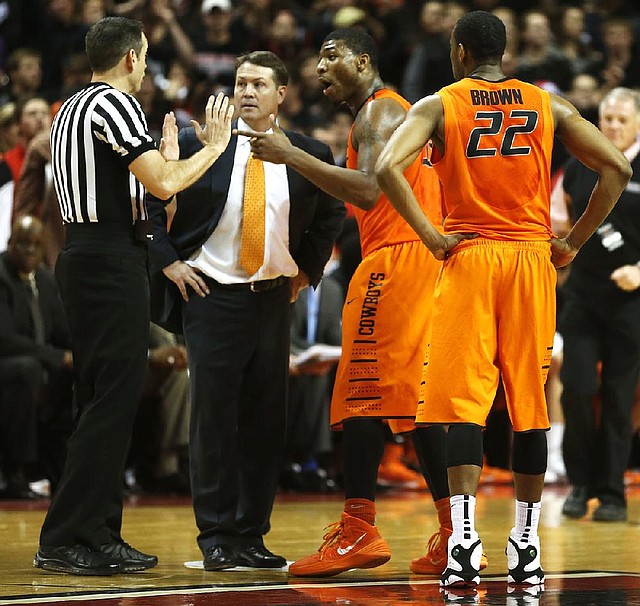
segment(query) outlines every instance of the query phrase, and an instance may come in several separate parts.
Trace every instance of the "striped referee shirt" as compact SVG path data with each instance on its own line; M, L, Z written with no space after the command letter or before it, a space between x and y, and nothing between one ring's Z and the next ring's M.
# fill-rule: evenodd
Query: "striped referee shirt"
M117 224L129 228L137 219L148 219L144 203L145 188L127 168L141 154L155 148L155 143L149 133L142 108L135 98L104 83L96 82L86 86L63 103L53 121L51 132L52 167L54 184L64 224L97 222Z

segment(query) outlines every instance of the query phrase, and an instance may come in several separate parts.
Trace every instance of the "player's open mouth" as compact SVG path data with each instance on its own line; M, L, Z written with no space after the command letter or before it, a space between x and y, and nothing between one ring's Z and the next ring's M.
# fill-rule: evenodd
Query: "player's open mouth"
M319 80L323 89L323 94L327 95L328 94L332 87L332 83L327 80L320 78Z

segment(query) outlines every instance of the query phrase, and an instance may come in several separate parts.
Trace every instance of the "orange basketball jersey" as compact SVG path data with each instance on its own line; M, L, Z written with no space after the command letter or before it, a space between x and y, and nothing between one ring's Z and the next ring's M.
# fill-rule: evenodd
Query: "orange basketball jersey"
M384 193L381 194L374 208L365 211L354 206L354 212L359 228L363 258L380 247L418 240L418 236L393 207ZM439 180L431 165L429 157L430 147L424 149L410 166L405 170L404 174L413 190L420 205L432 223L439 229L442 223L442 199ZM381 89L371 95L365 104L375 99L386 98L394 99L407 111L411 104L393 90ZM347 148L347 168L358 170L357 153L352 142L353 127L352 125Z
M507 240L547 240L551 237L550 214L550 171L554 129L549 93L533 85L514 79L492 82L475 78L465 78L438 91L444 107L444 136L445 150L442 158L433 153L433 164L442 182L445 208L445 233L460 232L475 232L485 238Z

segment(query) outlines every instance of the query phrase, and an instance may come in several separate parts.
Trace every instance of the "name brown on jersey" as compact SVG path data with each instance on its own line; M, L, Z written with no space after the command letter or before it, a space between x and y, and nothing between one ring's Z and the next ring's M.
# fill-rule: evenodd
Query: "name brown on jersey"
M472 105L486 105L490 106L501 105L512 105L516 104L523 105L522 91L518 88L505 88L503 89L493 90L489 91L481 89L472 89L469 91L471 98Z

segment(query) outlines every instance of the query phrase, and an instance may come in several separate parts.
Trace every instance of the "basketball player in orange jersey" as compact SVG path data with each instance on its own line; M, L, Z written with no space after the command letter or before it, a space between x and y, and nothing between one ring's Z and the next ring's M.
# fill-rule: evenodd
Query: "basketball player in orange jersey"
M331 526L319 551L290 565L289 572L297 576L331 576L352 568L371 568L386 563L392 554L375 526L375 497L377 474L384 446L384 419L395 433L413 430L425 358L434 285L439 265L409 226L391 206L377 184L374 173L375 162L386 141L404 119L410 103L384 86L377 70L377 50L370 36L356 28L338 30L326 36L320 51L318 74L326 96L338 103L347 103L355 116L348 143L347 168L328 165L291 146L274 121L271 133L242 133L254 138L252 145L255 157L274 163L285 163L331 194L354 205L360 232L363 259L350 283L343 312L342 357L338 367L331 408L331 425L343 429L342 443L346 501L340 521ZM446 545L451 529L443 429L436 427L424 432L422 442L416 446L438 513L440 528L430 541L427 554L411 563L412 572L440 575L447 563ZM438 180L430 167L425 145L404 173L420 204L420 212L426 213L435 224L441 221L441 196Z
M554 336L556 267L568 264L613 207L631 175L630 165L617 149L567 101L524 82L506 78L500 66L507 38L502 20L489 13L477 11L461 16L451 35L451 59L456 82L413 106L380 155L375 169L378 182L396 209L405 217L437 259L445 260L436 285L424 400L416 418L417 425L448 425L446 441L453 533L448 542L448 564L440 579L443 586L476 586L483 547L474 526L475 498L482 462L482 431L501 376L514 430L512 464L516 494L515 525L507 541L508 582L538 585L543 582L538 525L547 451L545 432L549 427L544 390ZM564 239L554 238L550 226L550 164L554 133L577 158L600 175L586 211ZM445 206L444 236L424 215L403 172L430 139L434 143L432 162L443 186ZM462 233L478 235L473 239L459 241Z

